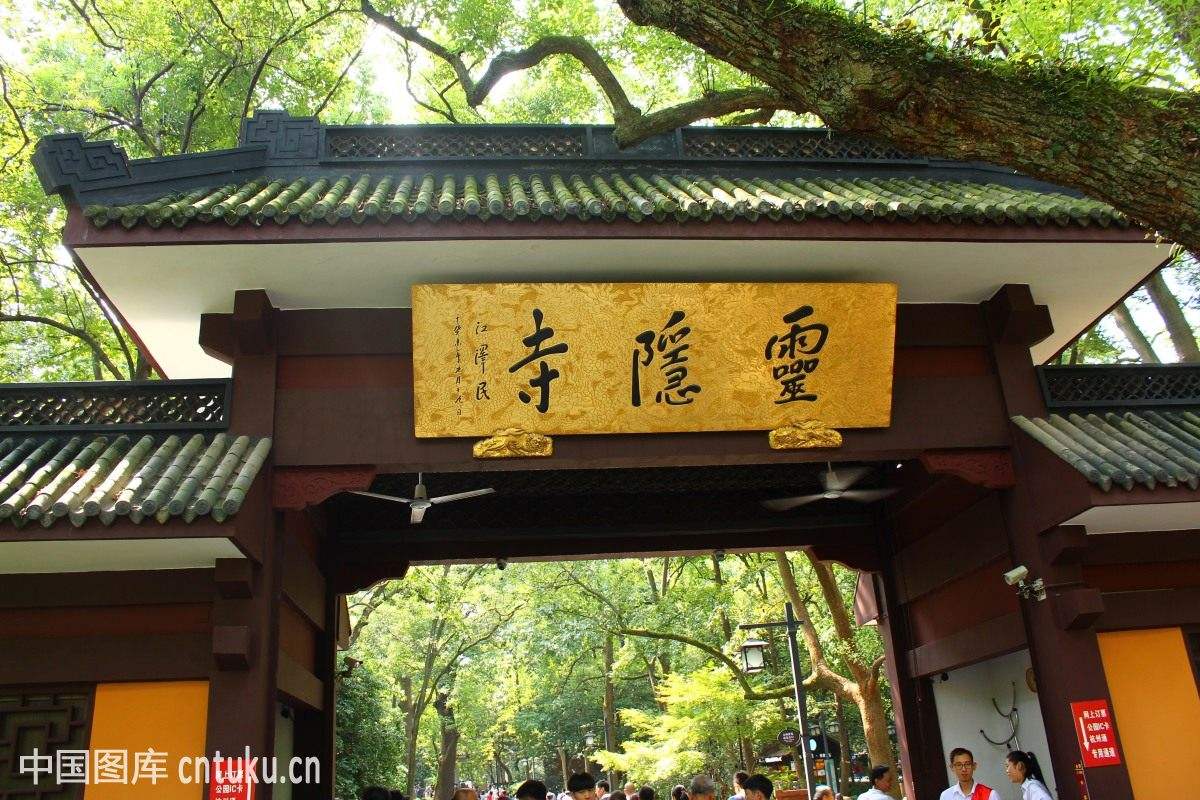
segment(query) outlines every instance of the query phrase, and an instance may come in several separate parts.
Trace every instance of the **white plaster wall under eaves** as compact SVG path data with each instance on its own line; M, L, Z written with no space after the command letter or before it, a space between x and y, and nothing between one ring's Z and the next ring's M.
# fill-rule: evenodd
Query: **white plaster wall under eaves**
M222 558L243 558L241 551L228 538L210 537L173 538L32 540L0 542L0 574L20 574L212 568L216 560Z
M211 244L77 247L76 254L171 378L227 376L230 368L204 354L197 343L201 312L231 312L235 290L265 288L276 306L283 309L385 307L409 307L411 285L418 283L642 281L892 281L899 284L901 303L978 303L1007 283L1030 283L1035 300L1050 307L1056 334L1033 349L1034 360L1043 361L1104 312L1169 256L1167 246L1136 242L1013 242L642 239L490 240Z

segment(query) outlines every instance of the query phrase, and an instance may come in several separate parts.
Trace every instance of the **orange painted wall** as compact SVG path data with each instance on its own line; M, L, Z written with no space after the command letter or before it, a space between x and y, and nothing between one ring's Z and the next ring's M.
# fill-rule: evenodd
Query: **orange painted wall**
M1180 796L1183 765L1200 765L1200 693L1189 662L1181 630L1177 628L1154 629L1100 633L1098 639L1119 733L1135 796L1138 800Z
M165 779L155 784L141 781L135 784L98 784L90 780L84 794L84 800L198 800L203 797L203 785L184 785L178 778L179 759L183 756L195 757L204 755L207 717L208 681L99 684L96 690L90 745L93 754L97 749L112 749L129 751L128 776L132 782L134 754L152 748L157 752L165 752Z

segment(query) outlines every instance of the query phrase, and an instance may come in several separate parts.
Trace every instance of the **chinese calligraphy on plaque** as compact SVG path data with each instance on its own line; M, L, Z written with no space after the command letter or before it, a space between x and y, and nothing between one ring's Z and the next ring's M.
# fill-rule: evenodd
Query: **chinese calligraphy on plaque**
M832 428L885 427L890 421L897 288L891 284L744 284L549 284L421 285L413 287L414 417L418 437L486 436L511 426L546 434L623 433L722 430L766 430L812 419Z
M687 361L689 357L685 352L691 347L685 340L692 329L682 324L686 315L683 310L675 310L660 331L646 330L635 336L637 346L634 350L631 368L631 404L637 408L642 402L642 390L641 369L652 366L656 358L662 385L654 393L654 402L665 402L670 405L685 405L695 401L693 396L701 391L701 387L693 382L685 386L684 382L688 375Z

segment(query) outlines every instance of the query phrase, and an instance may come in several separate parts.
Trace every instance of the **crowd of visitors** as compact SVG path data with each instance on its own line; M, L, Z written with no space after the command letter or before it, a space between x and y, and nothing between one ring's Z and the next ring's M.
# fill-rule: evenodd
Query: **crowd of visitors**
M451 800L588 800L656 800L657 794L654 787L628 782L620 789L613 790L607 781L599 780L586 772L572 774L568 779L564 791L556 795L542 781L531 779L519 784L511 799L504 787L492 786L482 798L473 786L465 783L457 788ZM974 780L977 764L971 751L960 746L950 750L950 768L957 782L941 793L940 800L1002 800L996 790ZM1052 800L1036 757L1032 752L1011 751L1006 758L1006 776L1021 788L1021 800ZM763 775L738 771L733 778L734 794L726 800L771 800L775 790L772 781ZM696 775L687 786L676 784L670 792L670 800L719 800L717 784L707 775ZM858 796L858 800L891 800L896 778L892 767L880 764L869 772L870 788ZM371 786L363 792L362 800L409 800L401 792ZM812 800L843 800L844 796L828 785L819 785L814 788Z

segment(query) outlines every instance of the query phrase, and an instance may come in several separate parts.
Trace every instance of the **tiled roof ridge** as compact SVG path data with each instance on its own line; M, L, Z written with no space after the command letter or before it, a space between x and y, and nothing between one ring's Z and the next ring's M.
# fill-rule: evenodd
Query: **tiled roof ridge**
M137 523L153 517L161 524L176 516L187 522L208 514L220 522L238 512L248 489L265 462L272 442L268 437L233 436L221 432L206 441L203 433L189 436L74 435L45 438L12 436L0 440L0 520L10 520L19 527L34 521L49 527L64 516L77 528L94 516L107 526L121 516Z
M1153 490L1159 484L1171 487L1184 485L1194 490L1200 487L1200 408L1176 410L1115 410L1098 413L1051 414L1046 418L1015 416L1011 419L1018 427L1080 472L1092 483L1107 491L1115 484L1129 491L1139 484Z
M116 222L129 229L142 222L156 228L168 223L178 226L222 220L230 225L300 222L304 224L404 220L529 219L631 220L680 221L787 219L827 218L896 221L924 220L1006 224L1130 226L1127 218L1102 202L1063 194L966 180L937 180L915 177L794 175L789 177L736 177L681 171L612 169L603 173L542 170L527 175L510 172L460 175L421 170L383 174L334 172L296 177L262 177L164 195L147 202L124 205L85 205L84 214L98 228Z

